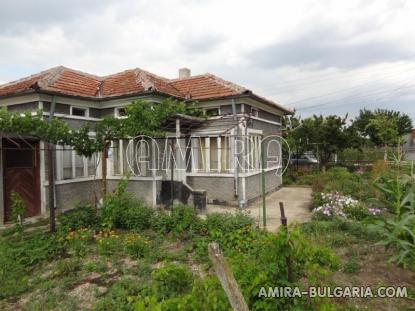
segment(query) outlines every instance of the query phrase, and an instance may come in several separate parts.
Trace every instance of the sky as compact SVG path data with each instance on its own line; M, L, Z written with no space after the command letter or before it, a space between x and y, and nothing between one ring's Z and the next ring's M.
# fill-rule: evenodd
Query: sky
M169 78L176 78L180 67L189 67L194 75L209 72L241 85L296 111L302 118L315 114L333 114L355 116L361 108L373 109L381 108L398 110L408 114L415 120L415 0L274 0L238 1L226 0L35 0L0 0L0 85L54 66L60 65L95 74L104 75L138 67Z

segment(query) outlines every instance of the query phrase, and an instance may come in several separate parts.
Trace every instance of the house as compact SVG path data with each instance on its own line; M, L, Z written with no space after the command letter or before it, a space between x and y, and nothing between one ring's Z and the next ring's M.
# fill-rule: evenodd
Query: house
M208 117L204 119L193 119L180 115L171 123L172 129L168 136L179 139L174 151L169 151L166 141L157 141L157 163L168 164L150 170L142 167L155 160L139 162L135 153L152 149L135 140L113 141L107 162L109 190L113 189L123 175L131 173L128 191L154 205L161 204L169 192L174 196L184 196L176 193L178 188L187 193L206 193L208 201L220 204L243 205L261 195L260 151L262 138L280 134L282 116L292 113L286 108L249 90L211 74L192 76L188 68L180 68L178 78L168 79L140 69L133 69L102 77L59 66L13 82L0 86L0 107L16 112L43 110L44 116L49 117L51 106L55 107L53 114L69 123L71 127L78 128L86 122L99 122L105 116L123 117L125 106L138 99L143 99L156 103L168 97L186 101L195 101ZM18 137L7 137L3 136L0 141L1 152L0 171L0 224L10 220L10 195L13 190L19 192L28 204L27 216L47 214L48 205L47 159L44 142ZM77 203L90 202L94 196L100 197L100 154L89 159L78 156L70 147L58 146L55 153L56 161L55 207L59 210L71 208ZM279 145L267 143L267 152L275 159L264 164L266 191L277 189L281 184L281 176L275 173L281 170L281 151ZM185 156L179 161L177 147L183 147ZM168 158L173 158L174 165L169 166Z
M405 159L406 160L410 161L414 161L415 159L415 129L412 129L411 132L403 136L403 151Z

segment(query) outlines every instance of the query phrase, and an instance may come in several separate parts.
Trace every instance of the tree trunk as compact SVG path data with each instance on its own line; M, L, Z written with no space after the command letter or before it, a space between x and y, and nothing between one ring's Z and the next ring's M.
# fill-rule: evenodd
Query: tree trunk
M105 142L104 147L102 153L102 172L101 170L102 178L102 195L104 199L107 193L107 167L108 149L108 144L106 143Z

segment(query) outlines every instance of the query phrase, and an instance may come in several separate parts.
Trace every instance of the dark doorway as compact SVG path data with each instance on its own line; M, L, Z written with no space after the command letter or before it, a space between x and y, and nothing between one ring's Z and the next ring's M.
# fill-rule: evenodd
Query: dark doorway
M12 139L14 140L3 139L3 167L4 189L4 212L5 221L10 221L12 208L11 203L11 193L14 191L18 193L26 203L27 208L26 217L32 217L40 214L40 180L39 141L33 140L24 140Z

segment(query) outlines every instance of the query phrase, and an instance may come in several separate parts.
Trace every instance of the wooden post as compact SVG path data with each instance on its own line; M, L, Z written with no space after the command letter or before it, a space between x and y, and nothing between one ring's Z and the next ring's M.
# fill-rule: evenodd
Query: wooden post
M287 219L285 215L284 207L284 203L283 202L279 202L279 204L281 216L280 221L281 219L281 223L286 229L287 227Z
M208 247L209 257L212 261L215 272L218 277L232 307L236 311L249 311L248 307L241 292L232 272L225 259L220 249L218 244L214 242L215 243L209 243Z
M288 223L287 219L285 215L284 204L283 202L279 202L279 204L281 216L280 221L281 219L281 223L284 227L288 234ZM289 254L286 258L287 272L287 278L289 282L292 282L293 280L292 271L292 267L291 258Z

